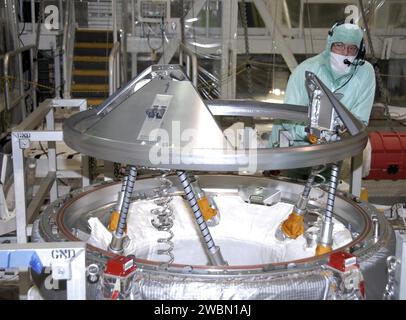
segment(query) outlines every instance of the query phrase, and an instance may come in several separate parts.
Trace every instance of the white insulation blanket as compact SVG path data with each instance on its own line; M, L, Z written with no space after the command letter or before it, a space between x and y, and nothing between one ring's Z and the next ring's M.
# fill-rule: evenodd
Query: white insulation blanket
M291 213L293 205L281 202L271 206L258 205L245 203L239 196L220 195L213 198L220 211L220 223L216 226L210 227L210 231L217 246L220 246L223 257L231 265L246 265L284 262L314 256L315 252L315 246L308 248L303 235L294 240L290 239L280 242L275 237L275 232L282 221ZM168 261L168 255L157 255L157 250L167 248L167 244L158 244L157 239L169 237L166 231L158 231L152 226L151 221L155 216L150 211L158 206L153 201L149 200L141 200L131 204L128 218L127 233L130 240L124 254L134 254L139 258L160 261ZM175 263L199 265L207 265L208 261L193 214L187 201L176 195L171 202L174 213L173 238ZM92 231L88 243L103 249L107 248L112 236L97 218L92 218L88 220ZM350 232L337 220L333 219L334 223L333 236L333 249L343 246L352 240Z

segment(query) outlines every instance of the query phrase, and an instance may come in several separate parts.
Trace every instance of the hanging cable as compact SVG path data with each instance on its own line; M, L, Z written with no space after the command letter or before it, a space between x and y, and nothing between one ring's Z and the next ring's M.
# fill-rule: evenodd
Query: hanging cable
M164 44L164 38L162 34L162 32L160 36L161 38L161 42L159 46L157 47L153 47L150 40L150 35L153 30L150 26L147 25L148 29L147 34L147 43L149 48L154 52L155 52L163 48Z
M196 43L196 32L195 28L197 27L193 26L192 29L193 40L194 48L194 52L197 52ZM192 9L192 17L195 18L195 4L194 0L192 0L191 7L192 5L191 11Z
M21 38L21 36L24 32L26 27L26 22L24 18L24 17L21 16L19 12L18 15L18 17L21 22L23 22L23 26L21 31L19 32L18 37L18 38L24 48L25 45ZM19 6L18 11L20 12L21 10L20 5L21 7L21 2L17 2L19 3Z
M303 9L304 11L304 3L303 6L301 6L301 15L300 15L303 28L303 38L304 44L305 56L307 60L309 57L308 51L307 48L307 44L306 35L303 18L304 12L302 11L302 7Z
M161 36L162 50L163 64L165 64L165 23L163 15L162 17L160 26ZM167 62L170 63L170 61Z
M306 0L307 10L307 16L309 27L310 38L311 44L311 54L314 54L314 48L312 32L312 26L311 22L310 13L308 2L308 0Z
M275 35L277 17L276 16L274 18L272 32L271 36L272 40L272 48L273 52L272 63L272 89L275 89L275 74L276 56ZM278 6L279 2L276 2L275 13L275 15L276 15L278 11Z
M0 80L1 79L5 81L9 80L13 80L20 83L25 84L27 84L32 85L36 87L41 88L52 90L54 91L55 89L51 87L41 84L37 82L25 80L21 80L16 77L12 76L0 76Z
M387 92L384 87L383 82L378 65L378 60L375 55L374 49L370 32L368 22L362 0L359 0L359 7L360 7L366 33L369 47L371 52L372 58L372 64L375 70L376 81L380 92L383 97L384 103L384 110L385 116L389 124L389 126L392 131L395 131L392 124L392 120L389 109L389 98Z
M253 93L253 89L252 74L251 65L249 64L250 56L250 51L248 35L248 26L247 11L247 7L245 1L246 0L242 0L239 7L240 16L243 28L244 28L244 32L245 50L246 51L245 58L245 64L247 76L247 79L248 93L252 95Z

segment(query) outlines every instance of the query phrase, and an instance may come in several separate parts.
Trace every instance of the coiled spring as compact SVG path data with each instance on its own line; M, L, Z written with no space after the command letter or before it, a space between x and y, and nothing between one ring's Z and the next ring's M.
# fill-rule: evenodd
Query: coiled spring
M163 267L174 262L174 256L172 252L174 248L174 244L171 240L173 239L174 235L171 229L174 223L174 217L173 210L170 204L172 200L172 196L170 196L169 189L173 186L170 180L166 179L166 176L170 173L166 173L159 178L161 184L159 188L155 190L156 194L156 198L154 202L157 206L157 208L152 209L151 212L155 217L151 221L152 226L159 231L168 233L170 235L167 237L158 239L157 242L166 246L166 248L157 250L158 255L166 255L170 258L167 262L163 263Z
M307 191L307 196L309 195L310 191L311 188L315 188L319 187L326 182L326 178L322 175L320 173L326 170L326 165L319 165L321 166L312 167L311 172L305 186L305 189L303 193L305 195ZM315 183L313 182L316 178L320 179L319 182Z

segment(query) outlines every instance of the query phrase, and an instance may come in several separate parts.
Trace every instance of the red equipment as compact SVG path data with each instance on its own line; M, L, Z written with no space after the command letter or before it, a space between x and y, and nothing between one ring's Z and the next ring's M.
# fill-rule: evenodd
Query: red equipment
M136 266L133 259L129 257L121 256L119 256L112 259L108 260L105 271L105 275L106 274L119 277L125 277L127 276L136 270Z
M393 180L402 179L406 179L406 132L381 132L377 131L369 133L369 137L372 149L371 160L371 167L369 175L365 179L388 179Z

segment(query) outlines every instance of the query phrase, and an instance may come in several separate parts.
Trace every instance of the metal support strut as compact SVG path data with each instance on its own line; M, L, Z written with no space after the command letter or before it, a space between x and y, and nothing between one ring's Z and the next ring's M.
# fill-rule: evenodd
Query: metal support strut
M121 209L122 208L124 196L128 178L126 175L123 179L122 183L121 190L118 194L118 196L116 204L111 214L109 223L108 227L109 231L113 232L114 231L116 230L119 222Z
M320 177L324 179L319 173L326 168L323 166L316 166L311 169L311 173L308 177L303 191L295 205L292 212L286 220L282 223L280 228L278 228L275 235L278 240L282 241L287 238L291 238L295 239L304 233L304 216L306 212L307 206L309 200L309 196L314 183L315 177Z
M329 186L327 203L326 210L322 226L320 238L316 250L316 255L320 255L331 251L332 241L333 224L332 220L335 198L337 187L338 182L339 168L337 164L333 164L332 167L330 184Z
M326 179L319 174L327 168L323 165L319 166L312 167L311 172L305 184L305 186L301 196L299 198L294 208L295 212L301 215L304 215L306 211L307 205L309 200L309 196L312 189L313 188L319 186L319 183L314 183L316 177L317 177L322 180L323 183Z
M125 183L125 190L122 204L120 209L120 213L119 222L116 230L113 234L111 243L109 247L109 251L117 254L121 254L123 252L123 248L124 232L131 199L133 191L135 180L136 180L137 170L135 166L131 166L127 179L127 181L123 180L123 187Z
M197 223L199 227L207 248L210 261L211 265L227 265L227 263L222 256L220 248L216 246L205 221L203 217L199 207L188 177L185 171L177 171L177 174L184 189L185 194L194 214Z
M116 210L119 212L121 212L123 204L124 197L126 189L128 178L128 176L125 176L123 179L121 190L119 193L118 198L118 200L116 204Z

